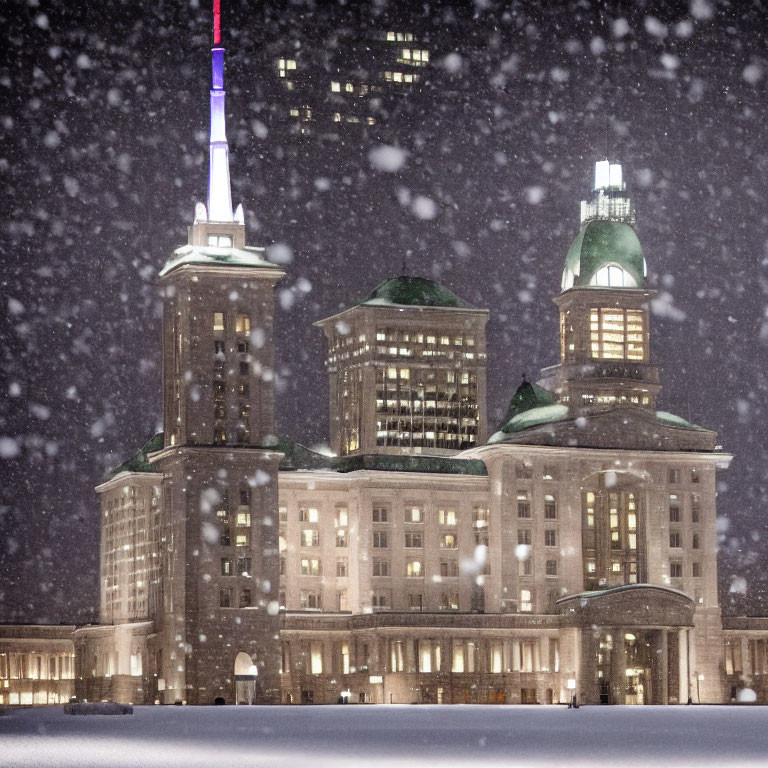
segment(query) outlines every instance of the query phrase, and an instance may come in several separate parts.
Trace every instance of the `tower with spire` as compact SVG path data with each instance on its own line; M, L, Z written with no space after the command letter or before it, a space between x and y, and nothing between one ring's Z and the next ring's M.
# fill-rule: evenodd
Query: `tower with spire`
M278 696L279 648L277 638L278 559L277 554L277 471L280 454L269 448L274 442L274 288L284 271L266 260L263 248L246 246L242 205L233 212L225 122L224 60L219 1L215 0L207 204L198 202L186 245L177 249L160 272L164 308L163 353L164 446L149 459L164 474L162 527L163 599L157 616L162 689L156 696L165 701L209 702L219 696L231 701L233 669L238 674L239 698L269 701Z
M544 370L541 384L554 392L573 414L582 415L619 405L634 406L653 411L660 386L659 368L652 363L650 351L650 302L655 292L646 286L647 266L635 228L635 211L624 184L621 164L604 160L596 163L592 199L581 202L581 227L568 252L561 280L562 291L554 300L560 311L560 364Z

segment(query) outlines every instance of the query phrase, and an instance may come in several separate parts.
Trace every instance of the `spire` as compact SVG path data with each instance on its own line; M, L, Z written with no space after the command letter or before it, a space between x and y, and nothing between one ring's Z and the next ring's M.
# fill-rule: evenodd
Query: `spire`
M635 225L635 210L626 192L621 163L611 163L607 158L595 163L593 195L591 200L581 202L581 225L593 220L608 220Z
M220 0L213 0L213 11L214 21L213 28L212 69L212 86L210 92L209 179L208 186L207 217L210 222L234 222L229 171L228 145L225 126L224 56L225 50L221 45Z

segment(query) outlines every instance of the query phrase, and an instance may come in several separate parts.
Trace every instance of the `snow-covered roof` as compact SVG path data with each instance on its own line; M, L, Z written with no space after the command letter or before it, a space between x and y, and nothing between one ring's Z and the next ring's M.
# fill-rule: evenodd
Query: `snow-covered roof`
M205 265L221 265L266 268L280 270L279 266L268 261L264 258L265 248L247 246L243 248L208 246L185 245L178 248L159 273L161 278L180 266L192 264Z

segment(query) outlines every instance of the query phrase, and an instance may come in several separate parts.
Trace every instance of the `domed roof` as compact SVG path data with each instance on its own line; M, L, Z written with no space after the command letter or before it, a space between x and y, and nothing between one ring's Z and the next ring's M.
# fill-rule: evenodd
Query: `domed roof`
M622 222L604 219L594 219L587 222L581 229L568 250L561 288L566 290L572 287L620 287L641 288L645 287L646 265L639 240L632 226Z
M459 298L449 290L430 280L421 277L401 275L397 277L386 280L378 285L367 298L359 303L364 306L386 306L391 305L473 309L471 305Z

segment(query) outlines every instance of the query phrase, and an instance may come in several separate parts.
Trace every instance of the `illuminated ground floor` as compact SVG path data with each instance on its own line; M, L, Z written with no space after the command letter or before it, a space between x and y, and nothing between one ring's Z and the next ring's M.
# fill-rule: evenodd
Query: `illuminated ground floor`
M195 650L166 648L153 622L81 627L0 626L0 706L59 704L73 696L91 701L107 700L138 704L479 704L566 704L575 700L581 705L652 705L743 702L768 703L768 618L731 618L722 622L718 611L698 610L690 599L676 590L648 585L633 585L562 598L553 614L413 613L382 612L353 615L347 613L287 612L279 616L279 661L273 670L248 651L247 639L235 633L223 638L221 658L216 659L216 675L207 673L207 664L192 665ZM175 652L182 686L173 690L164 681L162 659Z

